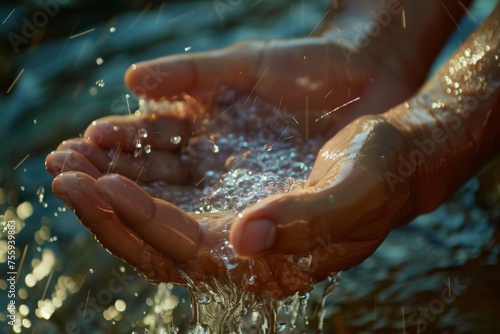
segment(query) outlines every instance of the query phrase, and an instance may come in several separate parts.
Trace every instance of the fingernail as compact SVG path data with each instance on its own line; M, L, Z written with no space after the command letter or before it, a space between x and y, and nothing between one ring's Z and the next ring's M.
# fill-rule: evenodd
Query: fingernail
M120 179L114 175L107 175L99 179L96 184L97 186L97 191L107 202L111 204L115 211L118 211L128 216L132 219L143 220L148 220L154 215L154 204L150 196L145 191L126 181Z
M67 173L57 176L52 183L52 192L60 199L64 202L72 209L76 208L75 207L74 203L67 191L68 187L68 181L70 184L74 180L76 180L76 173Z
M240 257L250 256L254 256L264 252L271 248L275 242L276 236L276 230L275 223L266 219L261 219L257 220L251 221L244 225L238 236L234 237L233 246Z

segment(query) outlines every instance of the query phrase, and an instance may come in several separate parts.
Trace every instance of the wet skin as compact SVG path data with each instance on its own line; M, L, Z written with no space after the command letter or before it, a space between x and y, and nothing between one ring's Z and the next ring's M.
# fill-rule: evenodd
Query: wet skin
M219 87L230 87L241 93L250 91L259 83L253 93L278 104L285 100L290 110L297 110L301 124L313 124L318 115L357 96L361 97L359 106L354 103L318 126L308 128L309 133L322 136L325 141L304 189L269 197L243 211L241 217L210 214L200 215L186 213L164 200L150 196L139 185L158 180L181 184L192 184L190 169L198 168L180 160L179 146L170 142L170 136L188 137L196 124L188 113L179 119L166 114L136 116L114 116L99 120L88 127L83 137L63 142L46 160L47 169L54 175L53 191L76 212L82 221L108 250L126 261L149 279L184 284L177 270L181 269L199 283L210 275L224 276L226 268L208 253L225 234L224 230L230 230L230 240L242 263L232 271L233 280L242 284L250 274L247 259L253 258L256 283L244 287L253 291L267 291L280 298L298 291L305 291L332 272L349 268L371 255L392 229L410 222L415 216L432 210L498 152L499 139L494 130L499 124L499 93L498 32L499 10L498 6L489 19L415 96L385 112L388 103L406 98L412 87L401 87L399 78L382 66L375 67L369 56L363 53L352 63L343 65L350 74L344 77L319 71L314 64L331 61L342 50L334 43L324 44L324 39L285 41L262 45L255 42L192 57L176 56L138 65L126 73L126 83L132 89L138 86L150 66L160 66L169 71L175 86L166 84L148 92L150 97L171 96L187 91L205 102L212 100L214 76ZM135 135L141 127L158 134L145 139L153 150L151 155L133 158ZM434 140L434 148L407 173L401 173L402 160L411 160L427 139ZM474 107L465 110L444 76L462 88L461 96L475 98ZM297 258L313 254L313 262L306 271L287 259L291 253ZM305 73L314 82L324 82L316 91L292 81ZM351 98L340 94L324 99L329 90L350 87ZM282 62L296 64L285 76L267 74L282 71ZM317 94L309 105L308 113L304 112L304 95ZM470 64L459 66L468 48ZM304 66L300 54L316 60ZM484 86L484 73L491 74L491 79ZM395 94L387 99L381 98L388 90ZM377 85L364 80L367 72ZM223 64L228 65L219 74L215 69ZM263 64L252 59L268 59ZM174 64L183 70L177 74ZM277 86L277 94L268 94ZM333 64L343 62L340 56ZM457 69L450 75L449 67ZM282 97L290 91L291 98ZM135 165L142 167L139 175ZM326 49L339 52L319 52Z

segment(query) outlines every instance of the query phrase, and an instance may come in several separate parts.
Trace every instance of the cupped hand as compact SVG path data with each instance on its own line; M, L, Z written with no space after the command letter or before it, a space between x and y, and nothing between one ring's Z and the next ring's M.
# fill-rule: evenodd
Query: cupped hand
M149 280L185 284L181 271L186 274L196 283L201 283L212 277L229 280L224 256L231 256L232 252L224 242L227 238L230 227L235 218L234 213L200 214L188 213L161 198L154 197L141 188L157 182L167 182L170 188L184 189L187 196L196 196L192 191L195 186L195 171L201 169L182 155L182 143L187 142L193 126L193 122L167 114L160 113L139 116L107 117L93 122L85 132L83 138L73 138L62 143L46 159L47 170L54 175L53 192L73 209L82 222L110 252L126 261ZM299 291L306 292L317 280L313 272L303 271L297 261L291 261L286 254L271 254L253 261L230 258L230 277L234 284L244 287L250 291L267 291L280 298ZM141 146L149 145L152 152L136 155L138 133L148 133L147 137L141 137ZM181 137L180 142L172 143L171 137ZM202 158L198 163L207 166Z
M273 195L246 209L231 227L230 241L240 258L257 258L271 254L294 254L300 256L312 255L314 272L314 276L319 279L325 278L329 273L346 269L358 264L373 253L392 229L408 222L413 218L413 183L416 176L409 173L404 180L399 175L401 157L407 157L412 149L407 135L396 126L390 123L383 115L362 116L345 127L322 147L304 188L287 193Z
M85 132L84 137L63 142L46 160L47 169L56 177L53 183L53 191L74 210L80 219L108 250L134 267L149 280L184 284L180 269L198 284L213 276L227 279L227 268L219 253L213 251L221 248L229 230L231 242L239 258L231 259L231 281L250 291L267 291L279 298L298 292L305 292L315 283L325 278L333 272L346 269L360 262L372 253L398 221L407 217L411 180L391 190L383 173L397 170L397 155L406 153L409 149L405 137L381 116L365 116L348 125L323 147L304 189L269 197L243 211L240 217L225 213L209 214L187 213L165 200L152 196L139 187L157 181L167 181L172 184L184 184L190 181L188 170L193 167L180 158L179 147L170 141L171 135L185 136L190 123L168 115L158 114L153 121L151 115L110 117L94 122ZM133 157L137 132L145 128L149 134L143 143L153 147L150 154ZM157 134L157 126L162 126L162 131Z
M113 116L96 121L88 128L83 137L65 141L46 160L47 169L55 176L53 191L75 211L82 221L108 250L129 263L150 280L184 284L178 269L200 283L210 276L227 276L224 263L212 250L219 247L229 230L234 249L240 257L237 267L231 270L232 281L252 291L268 291L278 297L306 291L315 283L335 271L346 269L360 262L374 251L393 226L392 222L405 214L407 189L389 192L382 172L395 167L395 154L408 148L397 130L382 118L369 116L360 118L343 129L322 148L305 189L270 197L247 209L240 218L225 214L202 214L186 213L163 199L153 197L139 187L158 181L181 185L193 184L208 167L213 168L212 156L193 163L180 153L193 131L193 115L146 114L141 116ZM401 84L399 78L365 55L354 57L354 63L348 63L343 56L341 47L321 38L299 40L243 43L226 49L192 55L173 56L136 65L127 72L125 79L131 89L146 98L169 98L186 92L207 103L227 88L239 94L250 93L252 103L255 96L275 103L286 110L301 110L297 115L299 126L310 124L309 133L328 136L336 132L350 120L362 114L380 112L409 94L411 88ZM360 101L319 119L322 115L356 98ZM136 155L138 138L142 149L148 145L152 153ZM256 277L255 282L249 285L250 277ZM181 142L171 141L173 137L181 138ZM221 167L221 160L214 164Z
M331 135L358 116L383 112L406 99L418 88L419 82L415 82L412 69L405 68L404 73L397 73L393 68L401 67L386 62L398 63L398 53L383 43L378 47L393 56L380 59L376 59L364 49L352 51L349 47L327 37L311 37L297 39L241 42L219 50L168 56L132 65L125 74L125 84L140 97L159 100L176 96L186 93L210 104L217 95L228 89L239 95L249 95L247 105L251 105L256 97L288 111L298 111L298 121L305 126L307 113L314 120L328 112L332 112L315 126L327 126Z

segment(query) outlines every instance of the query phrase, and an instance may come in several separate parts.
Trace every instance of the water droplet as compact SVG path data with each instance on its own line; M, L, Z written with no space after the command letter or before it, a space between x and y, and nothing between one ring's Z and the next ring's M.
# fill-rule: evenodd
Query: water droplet
M184 49L186 52L190 50L191 50L192 47L190 46L185 47Z
M145 153L149 154L150 152L151 154L152 148L151 150L151 145L147 144L149 145L145 145L144 149Z
M33 119L33 122L36 126L37 122L37 119Z
M196 299L200 304L205 304L203 305L209 304L212 300L212 296L210 294L206 293L199 293L201 294L197 294Z
M89 268L89 271L92 275L94 272L93 268Z
M139 136L143 138L147 138L148 137L148 133L146 129L144 128L142 128L138 130L138 132Z
M96 64L98 65L102 65L103 63L103 58L100 57L96 59Z
M114 126L113 127L114 132L115 131L119 131L120 127L116 125Z
M109 33L114 33L116 31L116 27L110 27L109 31L111 32Z
M100 79L95 82L98 87L104 87L105 85L105 83L103 79Z
M219 153L219 146L215 144L213 144L212 149L213 152L215 153Z
M140 139L136 139L135 142L135 148L139 149L142 148L142 143Z
M170 142L174 144L178 144L182 141L182 137L180 136L173 136L170 138Z
M273 144L271 143L267 143L264 145L264 149L267 151L271 151L273 148Z
M254 285L255 283L256 277L257 276L253 275L248 279L248 284L250 285Z
M283 333L287 328L287 324L283 323L280 323L276 325L276 333Z

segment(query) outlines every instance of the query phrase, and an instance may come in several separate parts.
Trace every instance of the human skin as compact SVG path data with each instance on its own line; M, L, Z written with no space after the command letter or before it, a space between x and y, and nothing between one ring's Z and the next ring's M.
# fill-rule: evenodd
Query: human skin
M414 87L396 88L401 79L394 76L394 70L375 65L363 48L348 67L363 73L368 70L378 85L367 84L362 76L352 82L349 74L326 83L339 90L345 86L335 82L343 79L351 89L351 97L360 96L366 114L381 113L362 116L359 105L313 129L326 138L305 188L289 193L272 196L246 209L240 217L189 214L162 200L149 196L134 181L147 183L155 170L166 170L160 177L169 181L191 181L178 160L178 149L167 140L172 135L188 136L192 126L189 117L178 119L161 114L153 121L146 116L110 117L92 124L81 138L64 142L47 159L47 169L56 176L52 190L70 206L106 248L129 263L150 279L183 284L176 268L181 269L200 282L208 275L223 275L225 267L210 260L209 252L224 235L224 230L230 228L230 240L241 259L253 258L257 283L245 288L255 291L268 291L280 298L298 291L305 291L332 272L346 269L362 261L376 249L392 229L410 222L414 217L434 208L497 152L498 140L492 130L498 122L498 61L495 57L498 49L498 7L490 18L450 61L414 97L384 113L386 100L380 98L390 87L395 94L386 98L393 102L407 98ZM173 89L170 85L148 91L149 97L159 98L161 92L171 97L184 91L209 101L214 82L243 93L254 87L260 75L241 78L238 73L263 73L262 67L244 59L249 54L260 55L259 44L251 43L220 51L188 57L175 56L159 60L162 67L183 70L178 74L172 69L171 76L180 78ZM275 54L284 57L302 51L310 58L317 56L325 39L277 42L267 51L266 74L280 68L272 66ZM162 136L147 138L155 153L149 161L139 160L144 168L140 174L129 168L134 136L141 127L152 133L162 130ZM421 148L416 143L433 137L436 129L442 129L434 148L411 173L400 174L401 157L405 159ZM255 94L269 100L281 95L264 95L273 87L285 87L295 98L288 99L289 109L300 109L311 90L289 84L289 77L280 85L272 78L266 91L253 90ZM462 89L460 96L476 98L476 107L459 110L458 95L450 95L448 81L443 83L445 73L452 82L453 93L455 81ZM343 101L340 95L310 105L311 119ZM156 63L139 64L125 76L130 89L138 86L147 67ZM314 255L310 269L302 270L284 254L294 254L296 258L310 254ZM457 69L457 65L466 48L472 49L470 57L485 53L472 64ZM245 261L233 271L233 277L240 283L249 271ZM114 174L107 174L117 142L122 146L122 153L113 167ZM306 66L301 73L292 73L292 78L307 72L313 79L314 66ZM333 54L337 62L344 61L341 44ZM480 38L491 48L487 51L473 44ZM486 85L479 81L483 74L492 74ZM450 121L455 115L464 120L459 126ZM237 60L219 72L213 69L228 64L229 59ZM116 124L124 131L108 131ZM360 116L344 127L353 115ZM291 57L290 63L298 62L300 57ZM476 138L473 145L468 144L469 137ZM458 70L448 73L450 65ZM234 57L243 50L241 57ZM318 71L316 78L324 74Z

